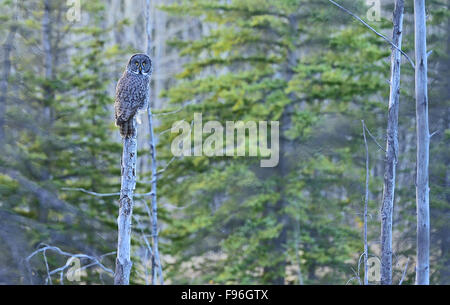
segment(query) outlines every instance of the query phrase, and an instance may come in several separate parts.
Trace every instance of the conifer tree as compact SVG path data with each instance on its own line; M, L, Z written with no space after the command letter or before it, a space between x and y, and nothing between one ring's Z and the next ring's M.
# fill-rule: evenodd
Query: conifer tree
M209 34L196 41L176 41L172 44L191 60L179 76L179 82L164 94L172 105L184 106L183 110L166 118L161 129L166 130L175 121L184 119L190 122L194 112L202 112L203 120L232 121L280 121L280 164L274 168L260 168L256 158L198 157L182 158L166 172L162 191L169 201L184 207L163 233L170 241L170 252L178 258L172 270L178 270L179 264L202 260L195 270L199 273L196 282L282 284L301 280L290 277L286 270L300 265L306 284L348 280L349 260L359 252L359 235L354 228L363 190L360 126L360 119L365 118L370 126L380 119L385 106L381 101L382 92L388 92L387 83L381 80L389 73L388 65L382 60L390 54L382 41L350 21L341 30L335 25L343 22L328 4L311 1L231 1L227 4L207 1L191 1L165 8L171 12L200 16L211 28ZM161 139L160 151L166 148L166 157L171 158L167 149L175 134ZM179 271L173 277L182 282L193 280L181 276Z

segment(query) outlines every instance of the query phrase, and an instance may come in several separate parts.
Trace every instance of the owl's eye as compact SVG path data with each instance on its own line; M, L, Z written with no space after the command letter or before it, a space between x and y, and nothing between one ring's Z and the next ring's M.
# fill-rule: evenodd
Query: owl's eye
M141 64L144 66L147 64L144 62Z
M139 66L139 63L138 62L134 63L137 65L135 66Z

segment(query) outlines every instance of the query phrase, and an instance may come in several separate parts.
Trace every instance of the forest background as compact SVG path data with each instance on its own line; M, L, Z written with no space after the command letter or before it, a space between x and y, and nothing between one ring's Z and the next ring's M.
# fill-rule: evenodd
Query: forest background
M369 129L369 201L368 236L370 257L380 257L380 209L383 185L391 46L328 1L305 0L177 1L152 0L150 10L153 69L150 102L155 116L159 174L158 189L159 243L165 284L357 284L363 273L358 266L363 249L363 219L366 159L361 119ZM43 245L51 245L69 253L82 253L100 260L104 266L113 270L117 236L118 195L120 179L121 141L113 119L114 88L131 54L146 51L146 0L80 1L80 19L71 19L72 1L42 0L19 1L0 0L0 284L48 283L47 272L66 264L68 258L54 250L25 259ZM449 1L427 0L427 41L429 50L428 79L430 132L435 132L430 143L430 284L450 284L449 183L450 92L448 84L450 66ZM201 157L173 158L169 147L175 135L169 132L174 121L192 121L194 112L202 112L204 121L280 121L280 164L274 168L259 168L259 158ZM393 222L394 284L399 282L405 270L404 284L414 284L416 245L415 167L416 161L414 70L403 57L399 119L399 149ZM146 208L150 197L136 197L133 220L131 284L150 283L151 256L146 245L151 236L151 221ZM380 13L373 15L373 7L364 1L338 1L360 16L378 31L391 38L393 1L381 0ZM139 126L137 194L151 192L151 168L146 114ZM83 269L78 279L63 277L65 283L77 284L112 283L113 277L107 270L95 266ZM402 50L414 58L414 26L412 1L406 1ZM53 284L62 282L57 272L50 277ZM87 265L90 259L81 259L81 265Z

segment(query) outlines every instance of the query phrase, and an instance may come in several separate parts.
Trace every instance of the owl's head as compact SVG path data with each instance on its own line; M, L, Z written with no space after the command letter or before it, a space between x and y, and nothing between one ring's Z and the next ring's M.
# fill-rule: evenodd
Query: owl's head
M152 73L152 62L148 55L144 54L134 54L130 59L128 63L127 68L128 71L136 74L149 75Z

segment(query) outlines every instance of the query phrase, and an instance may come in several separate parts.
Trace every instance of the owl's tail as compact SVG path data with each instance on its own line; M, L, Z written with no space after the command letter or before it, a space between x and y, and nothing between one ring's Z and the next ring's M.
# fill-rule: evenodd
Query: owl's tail
M119 126L120 128L120 133L123 138L130 137L134 135L134 132L133 119L130 119L130 120L123 122L121 122Z

